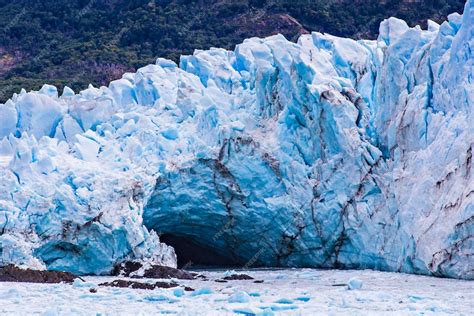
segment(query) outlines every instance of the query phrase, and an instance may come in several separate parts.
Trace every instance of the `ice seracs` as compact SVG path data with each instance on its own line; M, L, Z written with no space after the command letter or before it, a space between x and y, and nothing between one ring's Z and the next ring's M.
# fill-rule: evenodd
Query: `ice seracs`
M66 88L60 98L55 87L45 86L38 92L21 92L0 107L0 262L70 271L81 274L107 274L117 262L141 260L154 264L177 265L173 249L159 241L157 233L175 235L214 251L237 264L339 268L368 268L472 279L474 188L472 167L474 86L473 81L474 1L467 1L463 15L451 15L441 26L429 21L428 30L408 27L405 22L391 18L382 23L377 41L356 41L318 33L301 36L297 43L288 42L282 35L248 39L231 51L212 49L181 58L180 66L163 59L110 83L109 87L89 88L77 94Z

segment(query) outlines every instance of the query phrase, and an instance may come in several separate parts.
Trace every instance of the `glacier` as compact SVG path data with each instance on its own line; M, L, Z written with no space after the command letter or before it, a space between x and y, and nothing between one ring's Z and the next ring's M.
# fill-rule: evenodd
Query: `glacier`
M410 26L394 17L381 22L379 39L357 41L319 33L302 35L296 44L279 35L245 40L232 51L214 48L181 57L179 65L164 58L97 89L92 86L78 94L66 87L60 97L55 86L44 85L41 90L16 94L0 108L0 265L13 264L40 269L62 270L82 274L109 274L115 264L131 259L175 267L178 262L173 248L160 241L160 235L176 236L217 253L238 265L361 269L367 268L474 280L474 189L472 158L474 142L474 0L467 0L463 15L453 14L441 25L429 20L427 30Z

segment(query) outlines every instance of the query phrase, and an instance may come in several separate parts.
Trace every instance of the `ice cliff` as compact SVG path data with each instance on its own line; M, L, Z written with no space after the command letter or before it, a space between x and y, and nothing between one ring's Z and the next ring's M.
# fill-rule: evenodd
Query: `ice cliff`
M130 259L174 266L177 260L172 248L160 242L158 234L176 235L208 248L242 265L290 266L336 268L367 268L470 279L474 278L474 188L472 158L474 138L474 1L468 0L463 15L453 14L441 25L430 21L427 30L408 27L404 21L393 18L383 21L377 41L356 41L318 33L301 36L297 44L288 41L282 36L248 39L231 51L213 49L182 57L179 66L163 58L100 89L91 87L77 94L66 88L60 97L55 87L46 85L38 92L21 93L0 106L0 263L70 271L82 274L107 274L115 263Z

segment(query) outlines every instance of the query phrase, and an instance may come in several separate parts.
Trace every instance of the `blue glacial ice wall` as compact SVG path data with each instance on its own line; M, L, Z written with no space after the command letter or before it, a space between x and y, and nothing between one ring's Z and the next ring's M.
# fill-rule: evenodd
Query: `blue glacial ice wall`
M90 87L78 94L67 88L60 97L55 87L46 85L38 92L21 93L0 106L0 263L96 274L108 273L115 263L130 259L175 266L177 260L172 248L160 242L157 232L186 238L244 265L291 266L335 268L367 268L470 279L474 278L474 189L472 158L474 139L474 1L468 0L463 15L453 14L441 25L430 21L427 30L408 27L406 23L393 17L382 23L377 41L356 41L318 33L301 36L296 44L280 36L248 39L231 51L212 49L181 58L180 66L163 58L101 88Z

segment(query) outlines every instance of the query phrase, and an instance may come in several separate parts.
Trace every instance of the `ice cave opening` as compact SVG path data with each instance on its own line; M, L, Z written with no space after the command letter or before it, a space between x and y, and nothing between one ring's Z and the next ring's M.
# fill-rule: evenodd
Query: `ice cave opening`
M242 266L242 262L231 255L224 255L218 251L210 244L203 244L197 243L193 237L169 233L160 235L160 241L172 246L175 250L178 262L178 268L188 268L211 267L215 268L228 267L233 267Z

